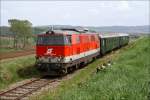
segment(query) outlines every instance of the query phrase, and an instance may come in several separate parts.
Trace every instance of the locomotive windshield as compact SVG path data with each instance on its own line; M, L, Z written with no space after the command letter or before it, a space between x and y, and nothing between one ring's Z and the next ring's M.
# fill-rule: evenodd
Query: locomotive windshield
M70 45L71 43L71 36L55 35L52 35L48 36L38 36L37 43L37 45Z

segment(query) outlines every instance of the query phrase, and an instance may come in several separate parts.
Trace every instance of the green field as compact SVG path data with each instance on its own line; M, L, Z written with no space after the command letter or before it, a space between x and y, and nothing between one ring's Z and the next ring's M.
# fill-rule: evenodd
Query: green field
M90 64L85 68L79 71L72 79L65 81L63 81L59 87L54 90L50 90L45 92L38 96L32 98L32 99L49 100L146 100L150 99L148 96L150 92L150 83L149 85L150 79L150 74L149 76L150 70L150 37L145 37L147 38L141 38L131 43L126 47L118 51L118 53L114 54L113 55L113 65L110 67L97 73L91 74L94 69L99 63L102 63L104 58L99 59L94 62Z
M22 49L18 48L20 49L10 48L0 48L0 52L1 54L5 53L14 52L23 51L25 49Z
M144 100L148 99L147 97L150 92L150 84L147 83L150 82L150 74L149 76L150 70L150 38L146 37L145 38L141 38L131 43L127 46L116 52L114 52L95 61L84 68L77 71L76 71L74 77L66 81L62 81L60 85L55 89L44 92L42 92L42 94L32 98L32 99L49 100ZM39 72L33 66L35 62L35 60L34 55L29 55L29 56L13 58L11 59L1 60L0 63L0 89L6 88L9 85L16 82L26 79L39 76ZM100 72L96 73L96 67L108 59L112 59L113 65L110 67L100 71Z
M9 85L18 81L19 81L29 78L35 77L39 75L38 71L37 71L33 65L34 65L35 61L34 55L28 55L30 56L20 57L14 58L3 60L0 61L0 89L5 88Z
M14 41L13 37L0 37L0 53L16 52L21 51L28 49L33 49L33 47L35 44L35 39L34 38L30 38L28 42L29 43L25 45L28 45L24 48L22 48L23 43L22 45L21 41L19 41L18 46L18 48L14 48L14 43L13 45Z

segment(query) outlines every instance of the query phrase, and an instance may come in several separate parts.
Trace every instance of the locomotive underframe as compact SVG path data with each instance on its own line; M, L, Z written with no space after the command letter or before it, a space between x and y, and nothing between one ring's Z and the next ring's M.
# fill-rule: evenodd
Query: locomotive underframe
M100 52L96 52L98 53L95 53L91 55L86 56L82 58L72 61L71 61L67 63L47 63L37 62L36 64L38 68L43 74L50 75L62 75L66 74L71 71L71 70L76 69L83 66L84 65L88 64L90 62L100 55Z

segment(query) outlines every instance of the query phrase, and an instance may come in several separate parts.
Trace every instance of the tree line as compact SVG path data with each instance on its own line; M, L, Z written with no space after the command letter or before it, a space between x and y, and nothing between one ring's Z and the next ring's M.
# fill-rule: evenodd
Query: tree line
M25 48L29 43L29 39L32 38L33 34L32 36L33 31L32 28L32 23L30 21L26 20L11 19L9 19L8 22L10 26L10 30L13 34L14 41L13 42L13 47L17 49L18 48Z

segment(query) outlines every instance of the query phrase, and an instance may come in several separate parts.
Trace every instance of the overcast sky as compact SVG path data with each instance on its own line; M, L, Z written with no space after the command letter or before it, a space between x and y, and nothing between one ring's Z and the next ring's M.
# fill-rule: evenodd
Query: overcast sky
M0 14L1 22L0 26L8 25L8 19L26 19L30 21L34 26L41 25L74 25L95 26L119 26L117 25L126 26L147 25L149 25L149 16L150 18L149 11L149 1L44 1L40 0L42 1L1 1L1 16Z

